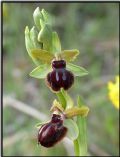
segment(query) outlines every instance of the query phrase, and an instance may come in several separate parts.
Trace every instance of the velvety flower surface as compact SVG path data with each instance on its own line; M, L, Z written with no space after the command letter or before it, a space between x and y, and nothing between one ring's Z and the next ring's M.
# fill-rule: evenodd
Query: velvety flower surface
M59 60L57 61L53 61L52 64L53 71L49 73L48 72L47 78L46 80L49 87L51 87L52 90L57 92L58 91L62 88L64 88L64 90L66 90L70 88L74 82L74 76L70 71L66 70L66 62L63 60Z
M63 126L63 121L60 115L53 114L53 116L50 122L47 123L43 125L42 126L39 130L38 135L38 143L45 147L51 147L53 146L58 142L63 139L67 132L67 128Z

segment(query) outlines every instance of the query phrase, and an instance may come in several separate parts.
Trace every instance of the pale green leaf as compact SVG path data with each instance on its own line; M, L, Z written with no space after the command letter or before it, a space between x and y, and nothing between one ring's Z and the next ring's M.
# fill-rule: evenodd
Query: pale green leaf
M75 76L79 76L80 77L84 76L88 74L88 71L82 67L69 63L67 65L67 69L71 71L74 75Z
M62 55L60 56L68 62L73 61L74 61L79 54L79 51L76 49L72 49L74 50L63 50L60 55Z
M38 41L43 43L43 49L48 51L52 53L52 29L50 25L49 24L45 24L43 28L41 30L38 35Z
M86 121L86 117L78 116L77 117L77 123L79 130L80 130L79 135L77 139L77 140L79 144L79 156L87 156L87 134ZM83 107L85 104L84 100L79 95L77 103L78 107Z
M52 51L55 53L60 53L61 51L61 44L57 33L55 32L53 32L52 35Z
M86 117L77 116L77 124L80 131L79 133L78 140L77 138L79 145L79 156L87 156L87 134L86 121Z
M39 9L39 7L37 7L34 12L33 14L33 18L36 25L39 31L41 28L40 23L40 19L43 19L43 15L41 13Z
M77 139L77 138L79 134L78 126L77 126L76 122L71 119L65 119L64 122L64 127L65 125L68 129L67 135L69 139L70 138L73 142L73 140Z
M50 64L54 57L54 55L53 55L47 51L46 50L38 49L33 49L31 50L32 56L36 59L37 59L42 62L45 63Z
M51 66L49 65L44 64L42 65L41 65L34 69L30 74L30 76L35 78L42 79L46 78L47 74L51 71Z

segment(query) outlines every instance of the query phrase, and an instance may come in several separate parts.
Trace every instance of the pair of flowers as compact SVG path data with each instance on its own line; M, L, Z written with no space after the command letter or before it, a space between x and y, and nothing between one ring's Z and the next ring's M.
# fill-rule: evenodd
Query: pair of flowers
M38 143L45 147L50 147L57 143L59 141L63 139L67 132L67 126L66 128L63 124L64 117L65 118L63 114L62 115L56 114L53 113L51 121L41 126L38 133ZM55 92L59 92L62 87L65 90L69 89L72 85L74 81L74 76L71 71L66 70L66 64L65 60L54 60L53 62L52 60L52 65L53 71L47 74L46 81L48 86Z
M30 76L40 79L45 79L46 83L51 90L57 94L57 93L61 93L61 90L63 90L62 97L67 100L65 100L65 104L63 101L60 103L56 101L53 102L52 110L53 112L51 120L48 122L43 123L38 125L39 129L38 136L38 143L39 143L43 146L47 147L51 147L52 146L59 141L66 135L67 131L74 127L74 129L76 133L73 140L77 138L79 133L79 131L75 122L71 119L70 123L72 123L71 127L68 130L66 126L64 126L64 122L65 120L77 115L87 115L87 114L89 110L87 107L74 107L73 103L71 99L68 95L64 93L64 90L67 90L73 85L75 76L83 76L88 74L88 72L83 68L79 66L75 65L71 63L77 57L79 53L79 51L75 49L73 50L61 50L61 44L58 36L56 32L52 31L51 22L52 21L50 16L43 8L41 12L37 7L33 14L34 21L37 28L37 30L34 26L30 31L28 27L25 28L25 43L29 56L30 56L37 67L30 73Z

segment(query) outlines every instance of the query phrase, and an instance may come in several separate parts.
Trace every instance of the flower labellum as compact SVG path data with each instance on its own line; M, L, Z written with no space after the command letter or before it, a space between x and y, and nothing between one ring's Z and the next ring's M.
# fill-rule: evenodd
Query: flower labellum
M45 147L50 147L54 146L57 142L61 141L65 136L67 132L67 128L63 126L63 120L60 115L54 114L53 115L51 121L43 125L42 126L39 130L38 135L38 144L40 144Z
M60 90L60 88L64 88L64 90L65 90L69 89L72 85L74 81L74 76L70 71L66 70L66 62L63 60L56 60L58 61L53 61L52 64L53 71L49 73L48 74L46 80L47 83L49 87L51 87L52 90L56 92Z

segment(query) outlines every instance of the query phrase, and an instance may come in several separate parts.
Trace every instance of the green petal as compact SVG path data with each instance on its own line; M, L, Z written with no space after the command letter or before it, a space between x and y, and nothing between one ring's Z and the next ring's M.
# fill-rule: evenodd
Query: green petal
M49 65L43 64L45 65L41 65L34 69L30 74L30 76L35 78L42 79L46 78L47 74L51 71L51 66Z
M64 127L65 125L68 129L68 133L67 134L68 138L72 140L72 141L76 139L77 139L77 138L79 134L79 132L76 122L71 119L65 119L64 122Z
M33 57L38 60L44 63L51 64L52 59L53 61L54 56L55 55L53 55L47 51L46 50L38 49L32 49L31 52Z
M53 110L57 109L62 112L64 111L64 109L60 103L55 99L53 102L53 104L50 110L51 111L55 111Z
M67 65L67 69L71 71L74 75L75 76L80 76L78 77L84 76L88 74L88 71L82 67L69 63Z
M83 116L83 117L87 116L88 112L89 112L89 108L84 106L80 107L75 106L75 107L70 108L64 111L65 115L67 118L71 118L78 115Z
M72 50L66 50L62 51L60 55L62 55L60 56L68 62L73 61L74 61L79 54L79 51L76 49Z

